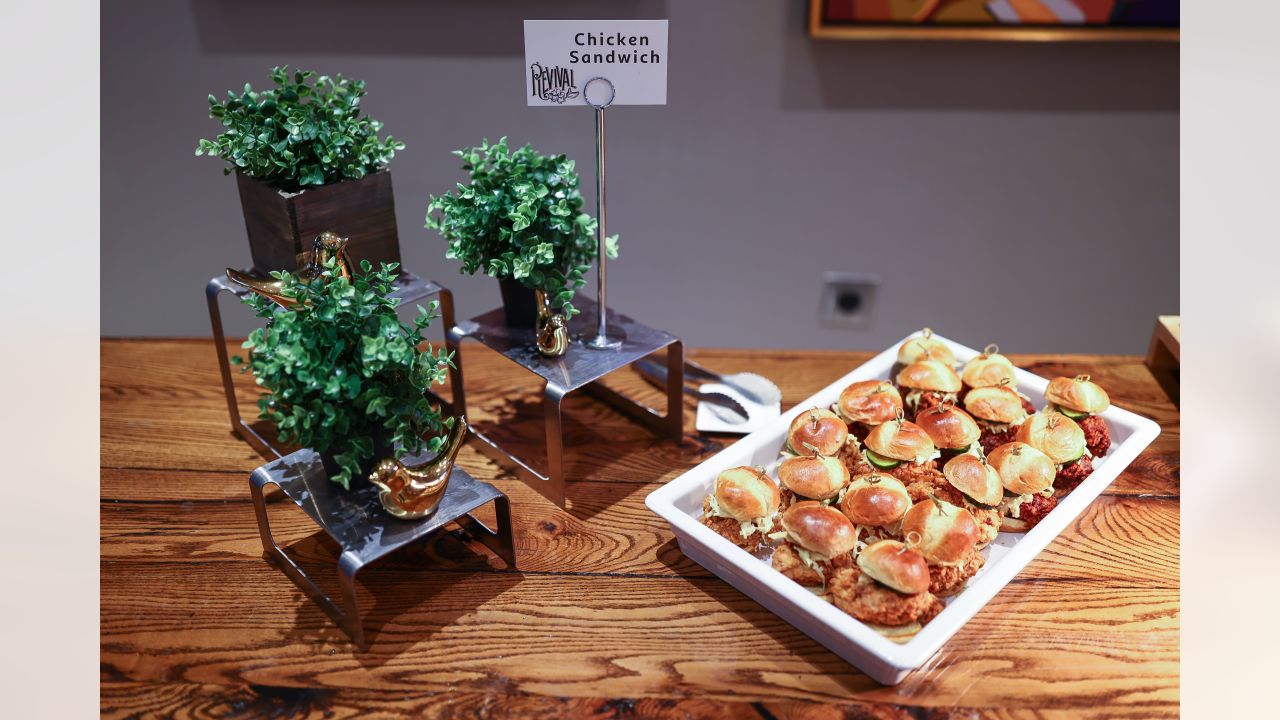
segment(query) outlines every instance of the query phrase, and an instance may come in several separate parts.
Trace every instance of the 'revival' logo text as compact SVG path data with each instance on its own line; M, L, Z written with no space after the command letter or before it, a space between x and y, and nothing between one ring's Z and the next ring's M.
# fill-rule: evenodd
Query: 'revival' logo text
M578 97L579 92L575 84L573 70L557 66L551 67L545 67L536 61L530 66L532 94L542 100L562 104L567 100Z

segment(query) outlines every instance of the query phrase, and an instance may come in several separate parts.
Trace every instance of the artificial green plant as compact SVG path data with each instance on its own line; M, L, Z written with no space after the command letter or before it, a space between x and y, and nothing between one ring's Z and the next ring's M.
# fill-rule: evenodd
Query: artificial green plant
M596 255L596 220L582 210L584 204L574 163L563 154L549 156L539 153L528 144L512 152L505 137L493 144L483 141L481 145L452 152L463 160L462 169L470 174L470 185L458 184L455 191L430 198L425 227L439 231L448 243L446 257L462 261L461 271L470 275L479 271L498 279L511 278L532 289L542 289L568 318L578 312L571 301ZM617 235L606 239L606 255L611 258L617 255Z
M244 299L269 326L254 330L242 346L250 352L243 372L251 369L257 383L267 391L258 399L259 418L274 422L281 441L332 454L341 471L330 479L347 487L362 464L374 456L375 441L398 443L405 453L439 450L454 418L444 419L426 395L432 385L443 382L453 357L442 350L422 349L423 331L436 316L436 303L422 307L411 324L399 321L396 310L399 300L391 295L397 264L384 264L375 272L367 259L349 280L337 271L336 259L326 263L324 272L308 284L285 272L272 272L274 278L284 280L281 294L292 302L287 309L255 293ZM245 364L242 357L234 357L233 363Z
M238 171L289 192L346 180L359 179L386 166L405 144L389 136L384 139L377 137L383 123L361 115L359 103L365 94L364 81L316 75L312 72L299 70L290 73L287 67L276 67L270 72L274 88L255 92L248 83L240 93L230 91L224 102L209 94L210 117L220 121L224 129L214 140L200 140L194 154L218 157L229 163L223 172Z

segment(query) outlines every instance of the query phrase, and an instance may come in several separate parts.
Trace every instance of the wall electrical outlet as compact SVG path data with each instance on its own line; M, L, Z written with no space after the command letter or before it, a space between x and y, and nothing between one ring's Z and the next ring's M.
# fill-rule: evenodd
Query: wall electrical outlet
M822 325L835 328L864 329L870 327L873 316L877 291L880 282L879 277L873 274L850 272L824 272L823 277L822 294L820 304L820 321Z

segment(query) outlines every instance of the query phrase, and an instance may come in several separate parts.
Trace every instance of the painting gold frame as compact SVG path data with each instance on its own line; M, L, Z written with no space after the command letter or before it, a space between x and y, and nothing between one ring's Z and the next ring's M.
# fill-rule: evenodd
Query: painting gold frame
M1046 42L1051 41L1140 41L1179 42L1180 30L1176 28L1074 27L958 26L952 27L943 25L913 26L869 25L865 26L829 25L823 23L822 14L823 0L808 0L808 32L811 37L820 39L861 40L957 40Z

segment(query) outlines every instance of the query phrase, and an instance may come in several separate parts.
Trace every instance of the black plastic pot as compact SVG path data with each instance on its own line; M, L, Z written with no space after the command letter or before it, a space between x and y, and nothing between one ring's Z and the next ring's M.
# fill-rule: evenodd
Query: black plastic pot
M505 316L507 325L511 327L527 327L532 328L535 324L537 313L536 300L534 291L526 287L517 280L508 278L498 280L500 288Z

